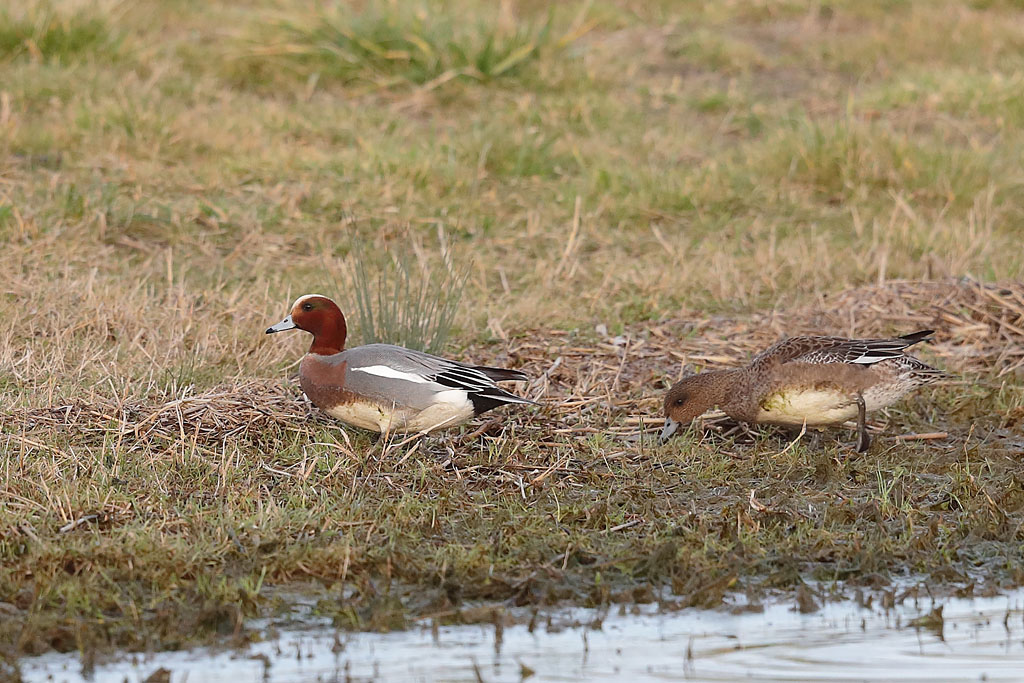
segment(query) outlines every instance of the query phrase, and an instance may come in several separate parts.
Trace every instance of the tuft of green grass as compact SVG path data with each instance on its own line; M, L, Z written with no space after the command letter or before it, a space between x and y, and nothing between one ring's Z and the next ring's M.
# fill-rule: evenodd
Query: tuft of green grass
M890 127L851 119L827 126L806 119L797 121L793 129L780 131L765 146L764 165L777 164L779 173L787 175L789 180L828 197L866 197L880 191L907 191L919 202L931 200L941 205L956 201L967 205L992 182L993 160L975 150L968 154L934 134L920 141L912 141Z
M77 57L112 52L116 46L116 41L106 21L100 17L83 11L68 15L61 15L47 3L33 8L27 13L16 15L8 9L0 9L0 59L29 59L41 61L66 63Z
M457 269L448 261L439 276L418 264L408 254L396 253L375 273L371 272L365 259L357 257L352 260L352 287L355 297L358 333L363 343L389 343L432 353L439 352L446 343L462 297L469 271L469 265Z
M417 9L374 3L359 11L343 5L336 5L302 22L284 21L262 28L265 34L256 39L257 44L238 59L256 86L272 70L282 66L301 78L352 84L367 84L383 88L435 85L454 80L465 80L484 83L522 78L529 72L535 73L541 59L566 59L566 47L574 40L570 32L559 37L554 35L551 12L542 20L502 22L496 11L474 12L466 15L449 8L423 6Z

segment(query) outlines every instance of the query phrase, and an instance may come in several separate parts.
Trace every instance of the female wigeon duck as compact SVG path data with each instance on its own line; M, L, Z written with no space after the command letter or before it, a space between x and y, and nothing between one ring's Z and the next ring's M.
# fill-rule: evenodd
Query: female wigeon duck
M311 347L300 363L300 386L313 404L343 422L356 427L383 433L396 431L425 433L458 424L501 405L513 403L532 404L536 402L507 393L496 385L495 381L526 381L528 377L520 371L483 366L472 366L389 344L371 344L345 349L347 327L344 315L334 301L322 295L303 295L296 300L286 318L265 331L269 334L297 328L313 334Z
M664 400L665 425L661 434L661 440L667 439L681 426L689 425L693 419L716 406L732 418L743 422L771 424L793 427L834 425L856 417L859 435L858 451L865 452L871 443L865 425L865 413L891 405L914 388L942 379L946 374L903 352L907 347L929 339L934 331L924 330L893 339L854 339L810 336L785 339L758 355L746 367L702 373L686 377L671 387Z

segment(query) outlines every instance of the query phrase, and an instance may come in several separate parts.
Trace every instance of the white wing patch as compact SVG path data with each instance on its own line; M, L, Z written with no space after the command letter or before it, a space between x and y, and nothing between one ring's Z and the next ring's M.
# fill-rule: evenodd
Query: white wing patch
M436 393L431 401L434 403L445 403L455 405L461 407L468 401L468 392L461 389L450 389Z
M351 368L349 368L349 372L361 372L385 378L396 379L417 383L428 383L431 381L418 374L400 371L390 367L381 365Z
M895 357L892 353L877 354L870 351L857 358L846 361L852 363L870 365Z

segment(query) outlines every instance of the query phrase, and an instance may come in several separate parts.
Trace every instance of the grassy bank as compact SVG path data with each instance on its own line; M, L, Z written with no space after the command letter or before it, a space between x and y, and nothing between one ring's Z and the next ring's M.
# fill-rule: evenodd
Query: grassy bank
M716 605L725 590L795 589L808 577L876 585L910 573L942 586L1019 584L1024 498L1019 470L1021 275L1024 16L1014 2L837 3L808 10L790 3L688 5L599 1L548 9L531 2L394 3L320 11L283 2L193 3L39 4L8 10L0 36L0 272L0 401L0 613L0 642L9 653L108 646L172 647L217 634L244 636L239 618L275 607L281 589L316 586L323 609L345 627L389 629L417 615L459 620L478 600L525 604L646 600L660 585L673 587L681 604ZM304 406L289 377L303 341L263 336L297 294L321 290L353 308L351 261L357 254L369 271L398 250L437 272L447 256L472 265L448 354L523 368L537 379L525 390L545 407L505 411L497 424L399 446L343 430ZM738 362L784 331L874 334L938 328L938 343L921 354L963 377L878 417L887 437L861 458L832 438L790 446L776 435L724 432L658 446L644 438L640 418L658 414L658 393L687 366ZM945 438L900 441L894 437L933 432Z

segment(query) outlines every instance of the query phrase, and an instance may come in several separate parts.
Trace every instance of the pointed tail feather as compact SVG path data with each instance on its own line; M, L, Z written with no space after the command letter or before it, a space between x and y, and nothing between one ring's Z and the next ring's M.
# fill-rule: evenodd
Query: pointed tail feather
M503 368L499 368L486 366L473 366L474 369L482 373L494 381L526 381L529 379L527 375L521 371Z
M898 338L907 342L904 348L911 346L924 341L930 341L935 330L922 330L920 331L898 337Z
M480 394L481 397L499 400L503 403L516 404L541 405L539 402L523 397L517 396L511 393L503 392L499 395L493 395L497 392L491 391L491 392Z
M952 379L954 375L934 367L912 356L904 356L896 361L905 369L905 371L916 385L923 385L945 380Z
M911 374L916 383L923 385L945 380L952 379L954 375L933 367L911 356L904 356L905 360L910 361L912 367ZM931 341L934 330L922 330L906 335L901 336L898 338L907 341L905 348L924 341Z
M926 365L924 368L915 368L911 374L915 381L921 385L953 379L956 375Z
M497 387L494 387L483 392L469 394L469 399L473 403L475 415L479 415L501 405L514 404L541 405L537 402L523 397L516 396Z

